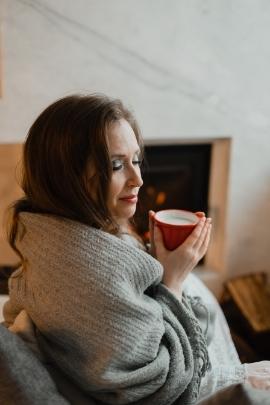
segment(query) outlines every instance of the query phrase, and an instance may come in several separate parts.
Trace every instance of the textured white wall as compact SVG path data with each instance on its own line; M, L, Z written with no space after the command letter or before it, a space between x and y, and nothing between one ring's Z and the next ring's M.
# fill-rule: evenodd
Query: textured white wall
M0 101L0 142L23 141L28 127L40 111L56 98L75 92L102 92L122 98L135 112L146 138L205 137L231 136L233 140L229 196L227 260L230 275L260 270L270 271L270 136L269 108L270 104L270 49L269 45L270 25L270 2L266 0L145 0L75 0L2 0L1 12L3 59L3 97Z

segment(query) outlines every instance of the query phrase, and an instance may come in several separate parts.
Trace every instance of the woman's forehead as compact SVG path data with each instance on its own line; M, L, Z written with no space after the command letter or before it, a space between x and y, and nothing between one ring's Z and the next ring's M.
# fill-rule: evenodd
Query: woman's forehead
M124 155L132 153L136 153L140 149L134 132L132 128L126 120L122 119L111 125L108 134L108 145L109 151L111 155Z

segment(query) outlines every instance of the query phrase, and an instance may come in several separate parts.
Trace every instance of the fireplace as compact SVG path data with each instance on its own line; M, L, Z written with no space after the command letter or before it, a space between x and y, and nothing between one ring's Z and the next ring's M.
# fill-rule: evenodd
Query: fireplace
M156 211L171 208L189 210L194 212L201 211L208 213L208 201L209 181L211 154L212 145L210 144L194 144L146 145L145 150L145 163L142 169L144 183L140 191L140 195L136 218L139 233L147 239L148 219L148 212L150 209Z
M142 168L144 183L141 189L138 207L136 214L136 221L140 234L147 240L148 218L148 210L158 210L170 208L186 209L192 211L203 211L213 219L213 224L211 240L207 254L197 270L205 274L209 273L214 274L213 283L225 277L226 267L226 257L225 253L226 241L227 202L228 198L229 170L231 143L231 138L227 137L211 138L202 138L150 140L145 144L146 163ZM214 285L212 289L218 295L217 289ZM206 283L211 287L211 281Z

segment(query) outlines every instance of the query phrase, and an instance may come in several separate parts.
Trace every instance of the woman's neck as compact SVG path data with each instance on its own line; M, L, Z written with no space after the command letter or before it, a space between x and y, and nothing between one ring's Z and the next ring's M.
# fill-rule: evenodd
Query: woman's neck
M135 226L128 220L124 220L120 222L118 220L119 228L119 233L124 234L128 234L132 236L141 242L143 242L142 239L137 232Z

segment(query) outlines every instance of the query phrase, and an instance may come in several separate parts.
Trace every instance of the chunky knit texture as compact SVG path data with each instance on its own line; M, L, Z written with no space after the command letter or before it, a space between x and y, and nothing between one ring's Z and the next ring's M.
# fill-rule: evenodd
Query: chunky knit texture
M7 324L12 324L16 315L23 309L27 311L37 328L39 345L46 358L71 378L86 394L106 404L136 404L151 405L188 404L197 401L201 378L209 367L206 342L188 299L184 295L181 302L160 282L162 277L162 266L148 254L131 246L117 237L74 221L47 215L23 213L20 216L22 238L17 244L25 259L25 270L19 269L10 280L10 299L5 306L4 313Z

